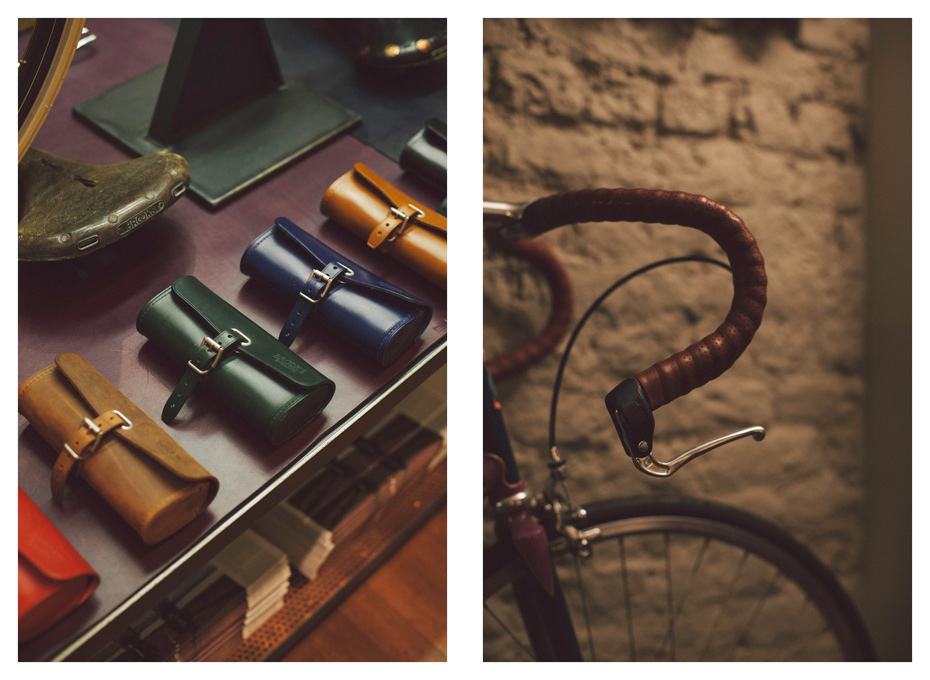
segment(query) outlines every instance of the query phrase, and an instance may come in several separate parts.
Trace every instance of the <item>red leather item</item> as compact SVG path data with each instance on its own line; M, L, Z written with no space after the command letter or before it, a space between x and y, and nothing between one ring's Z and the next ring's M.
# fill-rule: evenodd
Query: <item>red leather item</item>
M68 614L88 599L99 583L99 576L25 492L20 487L18 505L19 527L18 550L18 599L19 641L32 639Z

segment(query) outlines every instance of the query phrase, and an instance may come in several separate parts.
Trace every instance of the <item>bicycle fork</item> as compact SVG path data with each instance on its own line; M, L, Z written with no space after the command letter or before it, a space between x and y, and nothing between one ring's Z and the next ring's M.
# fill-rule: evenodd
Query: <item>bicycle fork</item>
M582 660L571 617L549 551L549 540L545 528L533 514L532 505L517 469L492 380L485 366L484 375L484 473L485 495L495 507L495 529L499 536L501 550L485 551L485 573L497 574L506 572L504 565L515 565L525 574L512 582L514 593L538 661Z

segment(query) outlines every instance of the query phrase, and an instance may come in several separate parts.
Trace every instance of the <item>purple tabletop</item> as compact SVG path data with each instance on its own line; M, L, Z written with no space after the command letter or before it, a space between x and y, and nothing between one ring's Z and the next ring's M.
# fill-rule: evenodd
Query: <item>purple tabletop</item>
M326 460L325 443L350 422L361 417L381 395L444 347L446 332L446 292L362 243L321 215L318 204L328 185L359 161L414 197L436 208L441 198L403 174L394 162L351 137L346 135L283 169L218 210L209 209L192 196L183 196L173 207L120 242L85 257L58 263L19 263L19 382L52 363L59 352L78 352L155 421L183 369L165 357L135 330L135 319L144 304L179 277L192 274L276 337L290 308L240 272L239 261L244 249L280 215L288 218L352 260L429 303L434 310L431 325L410 351L386 369L348 349L321 329L305 328L291 348L337 384L334 398L319 417L285 444L275 449L216 402L195 396L166 431L221 481L219 493L204 515L163 543L149 547L82 481L71 484L63 507L52 502L49 480L56 454L20 416L19 484L99 573L102 582L91 599L36 641L20 647L20 659L50 658L95 627L109 613L168 571L178 579L177 566L195 550L217 552L245 522L226 532L230 517L259 497L276 477L300 464L306 474ZM73 105L169 60L175 31L155 20L92 20L87 21L100 38L77 54L60 93L33 146L73 161L100 162L124 160L132 156L71 116ZM206 549L219 527L224 527L224 538Z

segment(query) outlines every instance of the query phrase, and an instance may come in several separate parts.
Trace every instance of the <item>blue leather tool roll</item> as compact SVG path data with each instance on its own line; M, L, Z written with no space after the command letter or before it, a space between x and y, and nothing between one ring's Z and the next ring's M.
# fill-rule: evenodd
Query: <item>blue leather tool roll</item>
M289 347L305 322L327 335L336 335L385 366L394 362L415 343L431 319L432 309L424 302L349 260L287 219L279 216L274 225L251 243L241 258L240 268L243 273L263 283L291 302L293 307L278 338Z

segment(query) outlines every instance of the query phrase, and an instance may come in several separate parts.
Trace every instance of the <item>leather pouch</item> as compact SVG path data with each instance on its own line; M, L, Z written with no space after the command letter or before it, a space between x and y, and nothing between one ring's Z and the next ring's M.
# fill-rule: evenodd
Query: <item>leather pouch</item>
M99 584L99 576L87 562L23 490L19 487L18 514L18 636L20 641L31 640L73 611L89 598Z
M436 285L446 288L447 251L446 238L447 230L445 217L409 197L361 163L357 163L327 189L321 203L321 212L356 235L366 240L369 247L382 251L399 262L419 273Z
M37 373L23 383L19 391L19 411L59 454L52 470L52 494L56 502L63 504L66 483L73 474L82 478L137 532L146 544L156 543L183 527L204 511L218 491L218 481L144 413L78 354L66 353L57 356L53 365Z
M447 188L447 128L444 122L435 118L428 119L423 128L414 135L407 143L400 157L400 165L402 169L416 176L437 190L445 192Z
M137 318L137 330L185 368L181 381L167 401L162 413L162 421L171 423L195 387L202 383L206 384L214 396L259 430L276 446L298 432L320 413L331 399L335 389L335 384L235 308L223 300L192 275L180 278L145 305Z
M278 218L273 226L254 240L243 254L239 266L243 273L263 283L294 304L278 339L288 348L308 318L320 332L334 334L375 359L383 366L391 364L416 342L429 322L433 311L427 304L349 260L285 218Z

